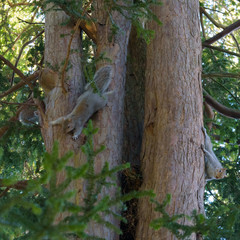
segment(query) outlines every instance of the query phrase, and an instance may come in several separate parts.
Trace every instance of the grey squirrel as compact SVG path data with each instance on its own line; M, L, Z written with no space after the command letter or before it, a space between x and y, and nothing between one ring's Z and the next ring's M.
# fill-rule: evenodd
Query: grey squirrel
M32 108L34 107L24 107L19 114L18 118L20 122L24 125L30 126L35 124L39 123L39 119L36 109Z
M67 115L50 122L51 125L63 124L65 129L67 133L74 131L73 139L76 140L81 133L84 125L91 116L97 111L104 107L107 103L107 97L111 92L105 92L109 86L112 80L112 69L113 69L111 65L108 65L101 68L95 73L93 82L98 91L92 87L92 83L87 84L85 87L85 92L77 99L77 103L72 112Z
M212 149L213 146L212 145L211 140L207 133L205 128L204 127L202 128L205 138L205 146L202 145L202 148L205 154L205 177L207 181L217 179L221 179L225 177L226 175L226 168L223 168L223 167L217 158L215 154Z

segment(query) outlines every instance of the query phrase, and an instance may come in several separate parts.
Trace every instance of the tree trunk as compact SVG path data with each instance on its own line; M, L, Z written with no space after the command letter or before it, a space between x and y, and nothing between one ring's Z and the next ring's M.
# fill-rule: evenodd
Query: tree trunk
M98 127L99 131L95 136L94 141L97 146L104 144L107 149L96 157L95 162L95 169L98 173L102 168L105 161L109 162L110 168L121 163L122 157L123 123L124 95L124 89L126 69L125 68L127 52L128 39L131 27L130 22L118 13L114 11L113 18L115 22L121 29L110 41L111 27L109 17L103 10L103 2L97 0L95 8L95 15L97 31L97 57L102 54L110 60L107 64L112 64L114 69L114 76L109 89L114 92L108 99L108 103L106 107L93 116L93 120L94 127ZM70 67L66 74L65 81L67 81L69 87L69 91L65 96L62 92L61 88L56 88L45 98L46 104L46 114L47 122L54 120L71 112L76 102L76 100L82 91L84 83L81 67L80 54L81 45L79 32L76 32L71 47L71 52L69 61ZM67 55L66 46L68 46L70 34L73 29L72 25L63 26L61 25L67 18L65 14L61 11L48 11L46 14L46 30L45 61L46 65L49 63L53 66L61 67ZM71 135L65 133L60 125L52 126L47 124L43 127L42 131L47 151L51 151L54 140L59 140L60 154L62 155L70 150L74 151L75 156L68 164L76 167L84 163L85 159L84 154L80 151L81 137L76 141L71 140ZM107 239L119 239L116 233L104 226L91 223L88 229L89 234ZM84 183L79 181L70 187L73 189L78 189L78 193L75 200L76 204L82 204L84 193ZM105 219L119 227L119 221L112 216L105 216ZM100 194L114 196L115 194L115 189L106 189ZM62 182L65 176L62 172L58 177L58 182ZM99 66L106 64L105 61L100 61ZM58 219L62 219L65 215L60 215ZM64 38L60 38L60 34L64 34ZM116 208L115 211L120 211Z
M61 157L67 152L72 150L78 157L80 140L76 141L73 141L72 136L65 133L62 125L51 126L49 122L67 114L71 112L75 105L78 97L83 90L84 80L81 67L80 49L81 43L79 29L75 34L71 46L71 52L69 60L69 68L65 74L65 80L68 85L68 93L64 94L59 80L59 86L52 90L49 94L45 96L45 114L47 123L42 128L42 133L47 152L51 152L54 141L59 141L59 153ZM73 24L63 25L61 24L67 21L69 17L62 11L50 10L52 11L46 11L45 36L45 53L44 57L45 61L45 67L55 68L53 69L58 72L60 80L63 65L67 55L67 49L73 29ZM68 164L76 167L80 164L75 156L74 158L70 160ZM65 176L64 172L61 172L57 177L57 182L60 183L64 180ZM75 182L69 189L77 189L79 193L81 190L79 183ZM59 214L59 217L57 221L63 219L67 214ZM78 202L77 197L74 202Z
M154 8L154 11L164 25L160 26L153 22L149 23L149 28L155 30L155 38L148 47L147 52L146 82L145 91L145 109L144 132L141 156L142 160L143 178L143 189L153 189L157 196L157 201L161 202L169 192L173 198L167 210L170 215L181 213L190 214L195 208L198 212L202 212L203 206L204 176L204 161L201 146L203 142L203 136L201 128L203 124L202 113L201 64L201 48L198 13L199 9L198 0L188 1L164 0L162 6ZM139 206L139 222L137 228L137 235L136 239L149 239L153 240L158 239L177 239L166 229L162 229L155 231L149 227L150 222L160 216L159 213L154 212L154 205L149 203L149 199L141 199ZM189 220L183 219L180 223L190 224ZM196 235L192 234L191 239L197 239Z

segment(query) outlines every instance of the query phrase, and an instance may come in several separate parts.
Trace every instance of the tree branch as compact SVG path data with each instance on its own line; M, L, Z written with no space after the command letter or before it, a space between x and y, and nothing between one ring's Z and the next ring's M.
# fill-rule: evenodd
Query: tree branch
M63 67L61 79L61 86L62 88L64 93L66 93L67 92L64 86L64 84L65 72L69 61L71 46L72 41L74 36L76 32L79 28L82 21L81 19L78 19L75 26L74 27L73 32L70 39L68 46L68 49L66 59ZM87 10L87 8L91 5L92 1L93 0L90 0L88 4L84 7L82 15L84 16Z
M200 11L201 15L204 14L215 26L219 28L226 29L226 26L222 24L217 22L216 20L215 22L215 19L211 17L211 15L207 13L207 11L202 7L200 7ZM230 36L231 35L237 47L239 52L240 52L240 48L238 42L233 34L231 32ZM205 47L210 46L209 44L205 44L205 46L203 43L204 48ZM232 55L234 55L233 53Z
M222 48L209 45L210 44L203 43L202 46L205 47L215 50L226 53L232 55L239 57L240 57L240 54L236 53L223 49Z
M36 104L34 103L17 103L2 101L0 101L1 104L12 105L16 105L23 106L21 105L32 106L36 106Z
M42 31L35 36L34 38L27 42L23 44L23 45L20 51L17 59L15 63L14 67L17 68L17 66L23 51L25 47L34 41L40 36L44 33L44 30ZM14 78L15 72L16 71L13 71L11 81L11 86L12 86Z
M202 74L203 79L204 78L211 77L219 77L234 78L240 78L240 74L228 73L209 73L205 74Z
M26 80L22 81L15 85L11 88L5 92L1 94L0 95L0 99L10 94L11 93L16 91L26 84L27 83L25 82L30 83L34 80L36 80L39 76L40 72L39 70L37 71L31 75L24 79ZM1 54L0 56L1 58Z
M203 44L210 44L210 45L215 42L219 40L220 39L233 31L238 29L240 26L240 20L239 20L234 23L225 28L223 31L217 34L213 37L203 42Z
M33 5L33 3L29 3L25 1L26 2L16 3L11 3L9 0L8 3L11 8L12 8L20 6L28 6Z
M3 183L3 179L0 179L0 187L7 187L8 189L12 188L18 190L22 190L26 189L26 188L28 184L28 180L21 180L16 183L12 185L7 185Z
M211 106L218 112L222 114L227 117L236 119L240 119L240 111L233 109L231 109L221 104L214 99L203 89L204 94L205 94L204 98L207 103Z
M10 47L3 53L4 55L12 48L13 48L13 47L18 40L19 40L23 33L25 33L31 26L32 25L28 25L28 26L24 28L21 32L20 34L19 32L19 34L13 42L11 46L12 47ZM38 9L38 7L33 14L33 16L32 16L30 21L33 22L34 19L37 13Z
M19 113L22 111L23 107L22 105L21 107L19 107L15 115L9 119L9 122L16 122L18 119ZM6 133L9 128L9 125L7 125L0 128L0 138Z
M220 83L216 80L214 78L210 78L210 79L220 86L222 88L229 93L236 102L240 105L240 103L238 99L232 94L230 90L227 89L224 85Z
M93 40L94 43L98 42L97 41L97 30L94 22L92 21L90 16L86 13L86 15L89 20L81 20L79 25L82 30L86 33L89 38ZM72 21L76 24L79 18L73 15L68 9L65 5L61 4L57 5L70 17Z
M18 17L16 18L21 22L26 23L32 25L43 25L46 23L42 22L32 22L24 20Z
M26 78L24 74L18 69L10 62L5 58L1 55L0 56L0 60L1 60L9 67L22 79L25 79Z

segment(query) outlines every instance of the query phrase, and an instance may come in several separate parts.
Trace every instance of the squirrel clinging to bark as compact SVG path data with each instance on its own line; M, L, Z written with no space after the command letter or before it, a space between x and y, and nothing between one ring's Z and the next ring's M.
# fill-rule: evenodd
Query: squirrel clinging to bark
M39 123L39 118L37 113L37 109L32 107L26 106L21 110L21 112L19 114L18 118L20 122L24 125L30 126L35 124Z
M65 129L67 133L74 131L73 139L76 140L82 132L84 125L91 116L97 111L104 107L107 103L107 99L108 95L113 92L106 92L107 89L112 80L112 75L113 69L111 65L108 65L101 68L95 73L93 83L90 83L85 86L85 92L77 99L77 103L72 112L67 115L50 122L51 125L63 124Z
M202 129L204 133L205 139L205 146L202 145L202 148L205 154L205 178L207 181L217 179L222 179L222 178L226 177L226 168L223 168L222 164L220 163L212 149L212 145L211 140L207 133L205 128L203 127Z

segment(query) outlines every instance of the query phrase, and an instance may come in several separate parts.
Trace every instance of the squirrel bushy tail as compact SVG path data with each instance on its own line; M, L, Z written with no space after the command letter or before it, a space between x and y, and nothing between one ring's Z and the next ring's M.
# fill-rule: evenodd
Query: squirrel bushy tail
M112 69L113 69L111 65L107 65L101 68L95 73L93 81L89 83L85 86L85 89L86 91L94 89L96 87L97 92L98 92L101 94L105 92L109 86L110 83L112 79Z

